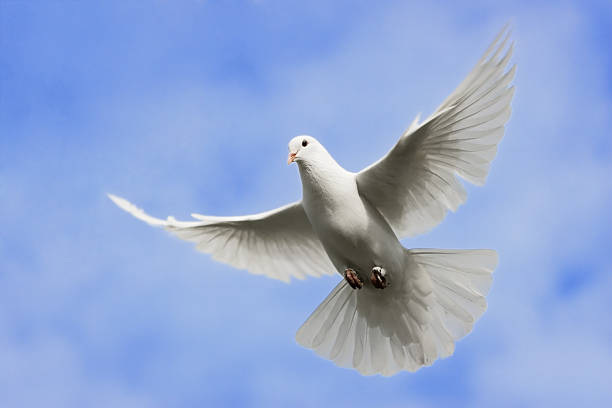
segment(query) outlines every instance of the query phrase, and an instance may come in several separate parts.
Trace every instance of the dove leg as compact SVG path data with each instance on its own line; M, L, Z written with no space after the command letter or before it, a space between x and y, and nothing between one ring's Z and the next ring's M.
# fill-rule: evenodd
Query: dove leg
M353 269L347 268L344 273L344 276L347 282L348 282L352 289L360 289L363 287L363 283L360 279L356 272Z
M374 287L379 289L383 289L387 287L387 281L385 277L386 272L384 268L378 266L373 268L370 276L370 280Z

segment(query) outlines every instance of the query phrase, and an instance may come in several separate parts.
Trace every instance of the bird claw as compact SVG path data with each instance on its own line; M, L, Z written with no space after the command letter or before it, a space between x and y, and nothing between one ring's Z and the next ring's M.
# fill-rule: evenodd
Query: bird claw
M360 289L363 287L363 283L360 279L356 272L353 269L347 268L344 273L345 280L346 280L353 290L354 289Z
M381 267L374 267L372 270L370 277L370 280L374 287L379 289L383 289L387 287L387 281L385 277L385 275L386 271Z

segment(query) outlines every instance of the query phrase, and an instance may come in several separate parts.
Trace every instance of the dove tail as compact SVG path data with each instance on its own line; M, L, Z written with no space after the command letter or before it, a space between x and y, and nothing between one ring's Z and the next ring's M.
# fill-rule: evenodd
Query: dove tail
M392 281L390 286L382 290L366 286L359 290L352 290L345 280L337 285L297 332L296 339L298 343L341 366L355 369L365 375L380 374L390 376L401 370L415 371L422 367L431 365L436 359L451 356L454 350L454 342L470 332L474 323L486 310L486 296L492 281L492 273L497 263L497 253L491 250L454 250L415 249L406 251L405 279Z

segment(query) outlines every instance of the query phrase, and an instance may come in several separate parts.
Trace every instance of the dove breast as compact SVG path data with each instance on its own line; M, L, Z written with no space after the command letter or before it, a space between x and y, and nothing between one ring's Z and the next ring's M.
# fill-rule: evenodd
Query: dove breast
M385 268L391 280L395 270L399 274L404 268L404 250L390 226L377 209L359 195L356 182L355 174L330 164L329 169L319 165L313 172L308 166L300 165L303 188L303 203L306 214L329 257L339 273L343 275L345 268L351 268L361 273L362 277L368 276L374 265Z

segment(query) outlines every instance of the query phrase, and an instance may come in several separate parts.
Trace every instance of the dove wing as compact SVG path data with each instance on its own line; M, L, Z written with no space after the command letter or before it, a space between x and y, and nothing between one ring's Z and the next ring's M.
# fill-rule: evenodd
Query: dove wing
M360 194L377 207L400 238L423 233L441 222L449 210L455 211L466 199L466 193L456 175L476 185L484 184L491 163L497 151L497 146L504 133L504 127L510 116L514 87L508 87L515 74L515 65L506 70L512 54L513 44L506 47L510 34L503 29L467 77L430 117L420 124L418 116L393 148L381 159L357 174L357 183Z
M162 227L184 240L194 242L198 250L212 255L213 259L253 273L288 282L292 278L303 279L308 276L330 275L336 272L314 231L299 201L270 211L252 215L232 217L220 217L191 214L197 221L177 221L172 216L165 220L154 218L124 199L113 195L108 195L115 204L135 217L151 225Z

